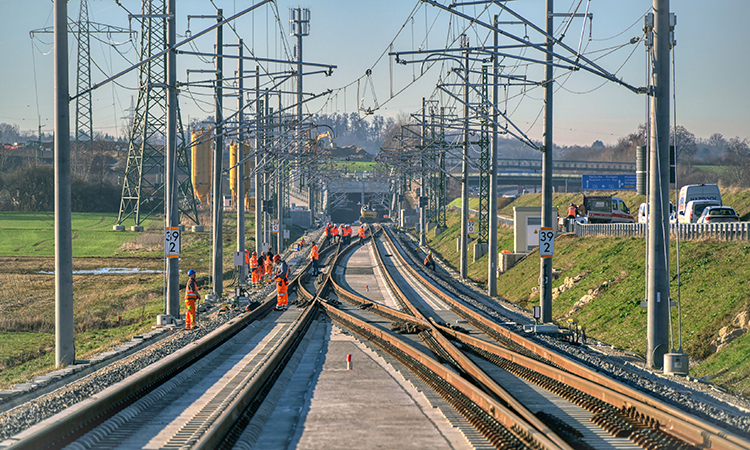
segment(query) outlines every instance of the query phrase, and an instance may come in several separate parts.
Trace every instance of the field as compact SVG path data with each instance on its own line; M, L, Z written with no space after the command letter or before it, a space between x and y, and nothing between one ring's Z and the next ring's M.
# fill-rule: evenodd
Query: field
M339 161L335 163L337 169L346 172L356 172L373 171L380 165L375 162L351 161Z
M72 217L73 243L74 321L75 327L76 359L83 359L122 344L134 335L150 331L157 315L163 313L164 293L163 218L145 220L143 233L111 231L117 219L116 214L74 213ZM53 212L31 213L0 212L0 285L5 289L0 301L0 389L22 382L54 368L54 305L55 301L54 274L54 216ZM198 283L201 293L208 293L210 286L211 233L184 232L179 266L183 274L191 268L198 272ZM224 283L226 292L233 276L232 254L236 246L236 213L225 213L224 228ZM102 273L105 268L132 269L132 273ZM252 218L248 213L246 224L248 230L255 228ZM292 238L301 236L301 230L292 229ZM210 223L210 216L200 216L201 223ZM249 232L246 246L254 245ZM181 276L182 288L186 279Z

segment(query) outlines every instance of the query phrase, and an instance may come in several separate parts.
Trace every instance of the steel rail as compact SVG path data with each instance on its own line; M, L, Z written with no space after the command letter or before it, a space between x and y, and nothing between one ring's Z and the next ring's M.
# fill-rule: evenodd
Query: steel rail
M340 324L354 331L375 344L414 371L413 365L404 359L412 360L427 369L414 373L429 384L460 412L486 437L499 448L509 448L508 440L501 441L499 437L500 433L489 424L481 422L480 416L485 415L497 422L508 433L514 438L519 440L525 449L528 443L533 443L533 448L548 449L560 448L537 430L529 427L527 423L521 420L500 403L453 371L446 368L443 364L388 333L360 319L324 302L317 302L327 315ZM435 379L429 379L430 376L436 376L448 383L453 388L449 390L436 388ZM461 401L462 396L478 407L483 414L475 415L480 412L475 410Z
M236 317L190 345L171 354L154 363L153 370L144 370L132 376L126 381L120 382L89 398L72 406L61 413L64 417L53 416L8 439L4 442L13 442L4 449L11 450L33 450L63 447L116 414L220 346L238 333L248 325L268 313L276 302L276 293L269 293L257 308L246 314ZM309 261L300 272L291 279L290 286L298 283L311 263Z
M491 392L507 403L511 408L508 412L526 423L527 433L530 427L544 434L557 447L563 449L573 449L570 445L552 430L532 412L498 384L472 361L440 332L434 320L423 315L419 308L410 301L399 287L385 268L379 250L376 244L375 251L377 261L382 270L387 283L395 295L401 299L418 318L429 323L432 334L437 343L450 357L451 362L455 365L457 369L465 373L481 386L485 387ZM397 254L398 249L389 241ZM402 257L401 262L406 263Z
M610 391L609 398L623 396L630 398L630 404L640 409L639 413L646 414L663 425L670 424L669 433L691 444L702 448L725 449L750 449L750 442L722 428L704 421L697 417L661 402L643 393L584 366L502 327L482 314L449 295L429 281L408 263L392 240L389 233L385 230L384 234L396 251L397 256L419 281L429 290L454 308L454 312L464 317L477 327L489 329L509 339L513 342L531 351L568 372L586 380L592 381L596 386L588 386L580 391L598 398L604 390ZM622 407L623 403L612 406ZM456 332L450 335L457 336ZM448 330L444 327L441 331Z
M128 382L115 384L90 398L72 406L67 410L66 417L60 418L52 417L8 439L16 442L5 448L9 450L33 450L63 447L87 431L95 427L128 406L218 347L266 312L265 308L259 307L248 314L233 319L189 346L170 354L158 362L159 367L154 370L144 370L131 377Z
M436 368L441 379L450 384L467 398L504 427L506 431L525 445L529 442L534 448L557 449L571 449L567 444L561 446L549 439L549 435L555 436L553 432L545 427L541 430L530 426L526 420L520 418L481 390L461 378L461 383L457 385L451 381L458 375L444 367L441 363L420 352L407 343L395 338L389 338L389 345L396 348L404 355L408 355L419 363L428 367L431 372L436 373ZM318 298L316 303L326 310L331 318L338 318L338 322L369 340L371 336L384 336L383 331L369 324L363 328L369 331L364 334L358 330L365 322L339 310L322 298ZM330 283L336 293L355 300L355 304L367 303L367 300L338 286L332 276L334 272L333 268L347 251L357 247L358 243L352 243L342 251L340 249L334 257L326 278L321 287ZM435 389L476 426L478 430L490 440L500 439L496 430L489 431L493 427L478 425L481 420L477 418L471 407L462 408L456 404L457 400L448 392ZM373 307L373 312L392 316L388 319L398 318L424 328L429 328L450 347L450 342L437 332L427 320L417 311L421 318L415 318L390 309ZM313 300L313 294L309 292L300 284L298 291L309 300ZM388 347L375 343L398 359L399 355L392 352ZM421 371L415 371L416 375L422 377L427 376ZM382 266L382 259L376 251L378 261ZM372 237L381 232L383 230L377 230ZM383 265L383 274L388 274ZM331 311L340 311L338 315ZM436 383L430 383L434 388Z
M296 349L300 341L316 316L317 310L313 304L308 304L301 316L295 323L281 344L275 348L271 356L244 387L236 398L231 402L191 448L199 450L211 450L215 449L225 442L226 436L235 426L236 422L241 418L243 413L256 399L271 377Z

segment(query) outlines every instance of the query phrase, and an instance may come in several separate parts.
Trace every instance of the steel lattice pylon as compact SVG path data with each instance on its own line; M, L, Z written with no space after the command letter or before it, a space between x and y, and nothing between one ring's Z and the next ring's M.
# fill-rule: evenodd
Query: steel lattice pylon
M479 143L480 152L479 157L479 195L478 218L478 242L484 244L489 243L489 227L490 213L489 209L490 181L490 156L489 123L487 116L489 112L490 106L487 101L488 97L488 66L483 64L481 76L481 88L480 111L482 115L480 121L481 127Z
M129 148L118 219L118 224L133 216L136 225L140 225L145 219L164 210L165 177L166 109L167 98L166 91L166 53L164 56L150 60L139 67L139 89L133 122L129 138ZM166 48L166 0L143 0L142 6L140 60L145 60ZM181 214L188 216L192 221L199 224L189 167L188 157L180 114L178 108L177 129L177 160L178 208Z
M76 156L80 155L81 149L81 141L86 141L86 150L90 153L93 149L93 121L91 107L92 103L91 84L90 30L88 7L88 0L82 0L79 13L77 40L78 38L77 73L76 81L78 93L86 91L87 93L76 98L75 129L75 151ZM75 158L74 166L82 164L80 158ZM75 171L81 167L74 167Z

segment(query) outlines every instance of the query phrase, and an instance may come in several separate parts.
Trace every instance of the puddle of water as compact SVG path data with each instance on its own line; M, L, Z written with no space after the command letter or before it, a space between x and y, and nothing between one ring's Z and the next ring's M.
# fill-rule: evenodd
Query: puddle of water
M109 268L105 268L86 270L74 270L72 274L143 274L164 273L164 270L154 270L135 268L111 268L107 267ZM37 273L44 274L53 275L56 273L53 271L51 272L41 271Z

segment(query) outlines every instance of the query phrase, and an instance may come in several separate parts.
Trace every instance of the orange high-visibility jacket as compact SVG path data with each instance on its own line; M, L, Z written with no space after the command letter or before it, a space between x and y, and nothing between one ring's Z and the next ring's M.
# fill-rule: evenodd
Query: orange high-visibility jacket
M366 237L365 236L365 231L363 227L361 226L360 225L358 232L358 236L362 238Z
M568 211L568 217L573 216L575 217L576 215L576 207L574 206L569 206Z
M312 260L317 260L319 259L319 255L318 248L316 244L315 243L312 247L311 251L310 256Z
M334 236L337 236L339 234L339 230L338 227L334 226L333 226L331 230L331 234Z
M249 265L251 269L259 267L258 266L258 261L257 256L252 256L250 259Z
M187 283L186 290L186 300L197 300L201 298L198 292L196 280L189 278Z

